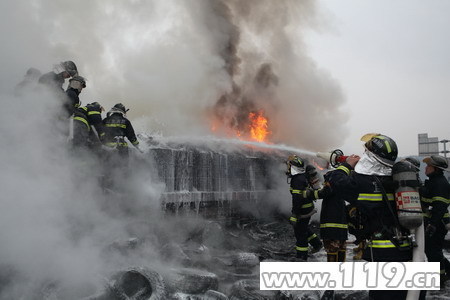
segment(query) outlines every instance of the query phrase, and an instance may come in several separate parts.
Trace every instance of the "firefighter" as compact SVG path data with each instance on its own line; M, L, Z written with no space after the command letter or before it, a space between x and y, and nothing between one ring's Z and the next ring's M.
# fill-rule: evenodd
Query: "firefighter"
M79 94L80 94L83 88L86 88L86 82L85 78L82 77L77 75L70 79L68 87L66 91L66 99L63 105L67 118L70 118L74 113L76 108L80 107L81 102L79 98Z
M425 181L424 185L420 190L422 206L424 213L425 239L425 252L429 262L440 262L441 286L450 277L450 263L443 255L442 249L447 230L445 224L447 224L449 219L448 208L450 201L450 185L444 175L443 170L448 169L448 163L445 157L437 155L432 155L423 160L426 164L425 174L429 179Z
M49 88L52 92L56 92L58 94L64 94L63 86L65 79L79 75L78 74L77 67L73 61L65 61L55 66L55 70L44 74L40 76L38 82L43 85Z
M398 221L396 203L394 199L394 184L392 176L392 167L398 155L398 150L395 141L386 135L378 134L367 134L360 139L365 142L365 152L361 157L354 155L349 156L346 161L333 172L333 178L330 182L332 191L338 191L345 200L356 206L361 217L363 229L363 236L367 241L367 245L363 253L362 258L367 261L384 262L404 262L412 260L412 246L407 238L409 231L401 227ZM397 300L406 299L407 291L392 290L394 291L373 290L368 292L370 299L376 300L381 299L386 300L393 299Z
M348 230L346 204L345 201L337 191L330 191L330 192L322 195L322 205L320 215L320 233L327 255L327 262L345 262L346 258L346 242L348 234L347 235ZM334 179L332 175L334 171L331 171L324 175L325 182L324 186L331 186Z
M308 243L312 245L312 252L318 252L322 247L322 243L317 235L311 231L309 224L312 215L316 212L313 201L321 197L318 190L311 190L309 187L311 183L315 183L317 178L314 166L305 166L305 162L300 157L293 155L288 158L287 163L288 169L287 174L290 179L290 192L292 196L292 215L289 220L293 224L296 241L296 259L300 261L307 261L309 248Z
M103 121L103 132L101 135L103 144L111 148L117 149L118 153L123 157L128 157L128 144L125 139L126 137L132 145L139 149L139 141L138 141L131 123L126 116L126 112L130 109L126 109L124 105L120 103L118 103L108 112L107 117Z
M38 69L34 68L29 68L26 73L23 79L20 83L16 85L14 92L15 96L23 96L30 92L34 91L36 87L39 77L40 79L41 73Z
M123 178L127 176L129 169L128 163L129 153L128 144L125 138L129 140L131 144L139 150L139 141L138 141L131 123L126 116L126 112L128 111L123 104L118 103L107 113L107 117L103 121L103 131L100 136L103 144L107 150L104 159L104 174L102 186L105 189L121 190L126 189Z
M79 107L75 110L73 118L73 146L79 148L88 148L92 150L97 150L101 147L101 143L99 137L103 132L103 127L101 113L105 109L97 102L93 102L84 107Z

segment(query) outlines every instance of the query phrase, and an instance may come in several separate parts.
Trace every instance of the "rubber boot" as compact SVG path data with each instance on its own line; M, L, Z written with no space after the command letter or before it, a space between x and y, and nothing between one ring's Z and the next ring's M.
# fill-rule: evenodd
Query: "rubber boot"
M312 249L310 251L311 254L319 252L323 247L323 243L322 242L318 237L318 236L314 234L314 235L309 238L309 243L312 247Z
M327 255L327 262L336 262L340 261L338 259L338 252L328 252Z
M336 261L341 262L345 262L346 260L346 250L339 250L338 253L338 260Z
M296 261L304 261L306 262L308 258L308 252L306 251L298 251L297 249L296 256Z

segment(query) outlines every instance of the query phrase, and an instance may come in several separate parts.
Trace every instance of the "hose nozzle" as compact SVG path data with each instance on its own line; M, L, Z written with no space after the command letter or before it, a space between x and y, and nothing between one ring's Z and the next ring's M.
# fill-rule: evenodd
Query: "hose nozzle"
M343 155L343 151L339 149L337 149L330 152L319 152L316 154L317 156L326 160L330 163L332 167L336 168L340 164L346 161L346 160L348 156Z

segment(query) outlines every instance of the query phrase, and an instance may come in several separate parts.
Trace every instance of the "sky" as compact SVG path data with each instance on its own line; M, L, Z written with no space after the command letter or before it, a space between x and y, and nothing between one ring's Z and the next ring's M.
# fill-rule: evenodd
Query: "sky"
M340 85L346 100L345 109L349 113L348 120L349 131L342 138L344 142L335 146L347 152L361 153L359 138L367 132L380 132L393 138L397 143L400 156L418 155L417 134L426 133L441 140L450 138L450 133L448 125L450 105L450 20L448 16L450 9L450 2L443 0L424 1L416 0L347 1L318 0L321 14L327 21L324 27L310 31L307 35L306 42L309 54L321 69L327 70Z

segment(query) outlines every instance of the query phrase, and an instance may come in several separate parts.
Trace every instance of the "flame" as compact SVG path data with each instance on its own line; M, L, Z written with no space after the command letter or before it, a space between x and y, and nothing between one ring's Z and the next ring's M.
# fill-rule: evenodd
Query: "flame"
M229 137L234 137L241 140L253 141L262 142L268 143L268 138L272 132L268 129L269 125L268 118L264 117L264 111L260 110L256 112L252 112L248 113L246 120L242 120L240 124L232 125L231 122L224 122L217 119L211 119L210 130L217 134L224 134Z
M268 129L268 119L263 115L263 111L260 111L256 113L251 112L249 113L250 129L251 138L259 142L267 142L267 138L270 134L271 133Z
M320 166L317 162L313 160L313 164L316 168L320 170L324 170L324 168Z

